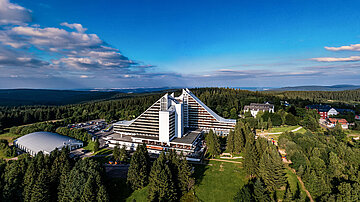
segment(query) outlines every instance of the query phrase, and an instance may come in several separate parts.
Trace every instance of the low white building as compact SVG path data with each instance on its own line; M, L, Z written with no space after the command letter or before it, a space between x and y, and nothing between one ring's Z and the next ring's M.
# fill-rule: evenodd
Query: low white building
M267 103L263 104L257 103L252 103L249 105L245 105L244 107L244 111L246 112L250 111L252 116L255 117L257 116L255 115L257 115L259 111L265 112L267 111L271 113L274 113L274 105L272 104Z
M38 132L30 133L19 138L14 141L14 145L18 148L28 153L34 157L37 153L42 152L45 154L50 154L53 150L57 149L61 149L65 147L69 148L69 150L73 150L79 148L83 146L83 142L70 137L65 136L55 133L40 131L42 132Z

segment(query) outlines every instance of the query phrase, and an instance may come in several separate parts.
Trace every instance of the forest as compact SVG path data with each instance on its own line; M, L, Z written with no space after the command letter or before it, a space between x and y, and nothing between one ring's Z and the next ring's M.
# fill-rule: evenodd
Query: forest
M109 121L125 119L129 120L134 118L140 114L163 95L165 91L160 93L158 92L142 94L137 94L129 97L123 96L117 99L105 101L93 101L81 104L76 104L56 106L37 105L21 106L4 106L0 107L0 130L14 126L27 124L51 120L63 120L67 123L71 123L84 121L101 118L105 119ZM208 106L220 115L226 118L237 118L244 106L254 102L260 103L269 102L275 104L275 111L287 108L280 103L285 100L289 102L293 107L302 108L309 104L323 103L320 100L312 99L319 95L318 92L284 92L279 94L278 92L258 92L225 88L197 88L191 90L197 96ZM352 102L358 101L359 97L359 90L349 90L351 91L321 92L322 99L331 99L336 95L336 99ZM360 112L360 105L350 105L342 103L331 103L332 107L347 108L355 110L359 114ZM177 89L176 94L181 92Z
M90 159L70 159L68 150L65 148L61 150L55 150L49 155L38 154L32 159L28 154L20 155L17 161L8 161L0 160L0 201L12 201L16 202L21 201L70 201L105 202L110 200L105 186L104 169L98 162Z

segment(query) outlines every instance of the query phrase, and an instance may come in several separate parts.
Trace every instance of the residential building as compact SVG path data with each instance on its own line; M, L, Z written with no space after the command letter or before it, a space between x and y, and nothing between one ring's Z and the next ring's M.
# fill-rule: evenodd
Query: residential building
M235 126L237 120L231 119L226 119L218 115L209 108L202 102L188 89L183 89L180 97L175 97L174 93L170 95L166 94L163 96L138 117L130 121L120 121L113 124L114 130L114 134L107 138L110 148L119 145L125 145L130 150L136 149L136 145L146 143L150 153L157 153L171 149L175 149L180 152L181 151L187 154L193 154L197 152L201 149L201 144L203 137L203 133L212 130L219 135L227 135Z
M341 124L342 128L344 129L348 129L349 124L346 120L346 119L330 118L328 118L327 125L327 126L331 128L335 127L337 123Z
M340 114L354 113L355 115L355 111L350 109L332 108L331 106L327 105L323 105L319 104L321 105L310 105L306 106L306 109L312 109L316 110L322 119L326 119L332 116L334 116Z
M264 112L267 111L271 113L274 113L274 105L272 104L267 103L263 104L257 103L252 103L249 105L245 105L244 107L244 111L246 112L250 111L252 116L255 117L256 117L257 113L260 111Z

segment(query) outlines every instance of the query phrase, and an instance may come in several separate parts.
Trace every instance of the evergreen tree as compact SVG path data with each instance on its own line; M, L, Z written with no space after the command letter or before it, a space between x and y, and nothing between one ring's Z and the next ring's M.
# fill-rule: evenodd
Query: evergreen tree
M250 186L251 185L247 184L243 186L235 196L234 199L235 202L245 202L254 201L254 199L252 195L252 191Z
M120 152L119 145L118 144L114 147L113 152L113 157L115 161L118 161L119 160Z
M235 149L234 151L234 132L235 131L231 130L228 135L227 138L227 149L230 153L234 153Z
M180 162L178 174L178 180L179 184L180 192L182 195L188 191L189 191L190 187L190 184L192 180L191 177L191 169L185 157L182 157L181 161Z
M269 116L267 123L268 124L267 127L269 131L273 126L271 118Z
M29 201L31 200L32 190L37 178L37 173L35 169L35 166L34 161L31 161L30 164L29 164L25 174L23 184L24 188L23 193L23 197L24 201Z
M144 187L148 184L148 179L150 168L150 162L149 157L146 146L144 143L143 145L139 145L131 158L130 165L128 172L127 178L127 182L131 187L134 190L140 189Z
M165 153L161 153L159 157L154 163L151 169L149 181L149 192L148 199L151 201L174 201L177 199L176 195L176 191L173 180L171 172L166 162L166 160Z
M104 185L102 185L102 187L101 185L97 194L97 202L109 202L109 198Z
M220 149L220 144L219 140L217 136L213 131L214 130L210 130L208 134L206 136L206 146L207 144L209 154L213 157L220 154L221 150Z
M244 156L244 167L247 173L250 177L254 177L257 173L258 172L259 160L258 155L255 144L255 140L254 135L250 132L251 133L247 135L247 139L245 147Z
M240 121L236 124L234 134L234 153L239 153L244 150L245 144L245 131L244 127L245 127L244 123L241 121Z
M96 193L94 193L95 189L95 187L94 189L95 184L93 176L89 176L87 181L84 186L84 189L81 196L80 201L83 202L94 202L96 198Z
M94 143L93 151L95 152L99 151L100 144L98 139L96 138L95 142Z
M276 149L272 146L269 146L265 151L262 156L260 160L259 167L259 175L263 180L269 191L274 191L284 185L285 181L285 176L283 164L281 158L278 153Z
M284 197L283 201L285 202L289 202L293 201L293 197L290 189L290 185L289 184L287 180L285 190Z
M256 180L254 184L253 197L256 200L254 201L265 202L270 201L270 196L263 183L260 178L256 178Z
M121 162L127 162L128 160L128 153L127 155L126 147L124 146L120 149L119 153L119 157L118 160Z
M32 189L32 192L30 201L33 202L46 202L50 201L50 196L48 182L49 180L47 172L44 168L40 173Z

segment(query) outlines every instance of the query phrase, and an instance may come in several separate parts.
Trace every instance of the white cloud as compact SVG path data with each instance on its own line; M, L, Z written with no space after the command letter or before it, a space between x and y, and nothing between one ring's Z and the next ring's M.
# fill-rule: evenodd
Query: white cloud
M68 27L72 29L76 29L79 33L83 33L88 29L86 28L82 28L84 27L80 24L76 23L70 24L66 22L61 23L60 25Z
M360 56L349 56L351 57L340 58L332 57L328 57L312 58L311 60L317 61L320 62L353 62L360 61Z
M16 25L20 25L31 21L31 10L25 8L16 4L8 2L10 1L8 0L0 0L0 25L9 25L11 24Z
M325 47L326 50L335 51L360 51L360 44L353 44L348 46L332 47Z

